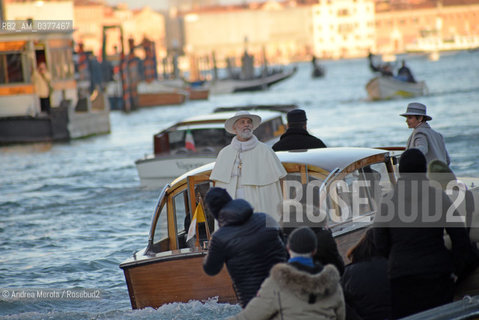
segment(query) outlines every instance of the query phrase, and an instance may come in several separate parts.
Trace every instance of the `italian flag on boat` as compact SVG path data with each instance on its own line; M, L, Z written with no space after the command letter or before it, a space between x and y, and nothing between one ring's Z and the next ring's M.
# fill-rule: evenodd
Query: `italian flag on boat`
M190 130L187 130L185 140L185 148L189 150L196 151L195 144L193 137L193 136Z
M197 227L197 224L202 222L206 222L204 211L202 206L201 201L200 201L197 206L194 213L193 218L189 227L188 233L186 242L187 241L188 241L195 236Z

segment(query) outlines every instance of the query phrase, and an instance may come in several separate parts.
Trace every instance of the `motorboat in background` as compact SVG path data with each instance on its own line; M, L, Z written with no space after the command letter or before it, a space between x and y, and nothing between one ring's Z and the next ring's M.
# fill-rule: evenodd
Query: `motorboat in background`
M311 61L313 69L312 74L312 78L321 78L325 76L326 72L324 66L320 65L318 62L316 57L314 56L313 56Z
M203 259L207 253L207 243L214 230L214 220L207 207L205 211L197 211L198 203L204 199L207 192L215 183L209 179L214 163L210 163L182 175L165 186L161 192L153 215L147 246L119 265L124 273L133 310L148 307L157 308L166 303L205 300L212 297L218 297L218 302L237 303L236 295L226 268L214 277L206 275L202 268ZM395 181L393 162L389 152L385 150L362 148L323 148L276 153L287 172L287 176L283 178L283 186L307 187L310 183L315 186L312 201L319 201L319 206L331 215L327 225L332 231L340 253L344 257L348 249L357 242L365 230L372 223L381 195L391 191ZM365 188L361 190L361 204L357 209L353 197L354 184L373 177L372 183L363 184ZM205 215L205 222L195 224L197 233L187 242L187 234L190 227L190 221L199 221L194 219L195 212ZM282 193L286 200L295 198L296 190L287 190ZM341 206L337 202L338 196L341 201ZM299 201L306 201L305 196Z
M135 161L141 185L148 187L162 187L174 178L188 171L213 161L221 149L230 143L233 136L224 129L224 122L235 114L237 110L252 110L262 118L262 123L254 132L260 141L273 145L285 130L283 118L284 113L297 107L293 105L277 105L275 106L249 106L230 108L218 108L212 113L190 117L180 121L155 134L153 138L153 149L154 153L143 158Z
M273 69L256 77L243 79L239 78L235 79L225 79L213 80L210 86L211 94L224 94L241 92L266 90L271 86L282 81L287 79L296 73L297 67L287 68Z
M372 79L367 83L366 88L370 99L375 100L379 100L401 98L408 98L426 95L428 92L428 88L425 81L411 82L402 81L395 78L391 76L377 76Z
M268 89L271 86L282 81L287 79L296 73L298 67L276 67L272 68L267 65L266 56L263 49L263 61L261 70L256 70L253 55L248 54L246 48L241 58L241 68L234 68L235 59L231 58L227 59L227 67L226 69L228 76L222 79L215 77L209 84L210 89L212 94L225 94L249 91L259 91Z
M154 81L149 83L143 81L138 84L138 107L148 107L166 105L178 105L183 103L188 100L189 96L189 92L181 88L177 88L170 86L165 85L162 81Z
M96 88L92 92L89 81L75 80L75 68L73 58L73 43L72 30L43 32L38 30L22 31L20 32L0 32L0 98L0 144L65 141L110 132L109 104L101 88ZM32 81L32 72L41 63L45 63L48 71L52 78L50 96L51 109L49 113L41 111L40 100L35 91Z

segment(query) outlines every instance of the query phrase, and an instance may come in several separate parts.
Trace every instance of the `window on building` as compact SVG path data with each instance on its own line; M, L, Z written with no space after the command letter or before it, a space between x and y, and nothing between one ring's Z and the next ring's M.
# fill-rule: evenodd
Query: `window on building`
M21 53L17 52L13 52L11 53L4 53L0 54L0 84L4 84L24 82L25 81L23 73L22 60Z

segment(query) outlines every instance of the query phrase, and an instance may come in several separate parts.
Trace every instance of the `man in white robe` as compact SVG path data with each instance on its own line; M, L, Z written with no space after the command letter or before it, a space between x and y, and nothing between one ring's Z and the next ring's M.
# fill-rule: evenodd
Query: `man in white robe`
M216 182L214 186L226 189L233 199L242 198L249 202L253 207L255 212L264 212L279 220L278 207L282 200L282 194L281 190L280 179L286 175L286 171L278 158L271 148L257 139L253 134L253 130L257 128L261 122L261 118L257 115L251 114L246 111L239 111L231 118L225 122L225 127L226 131L236 135L232 140L231 144L223 148L218 155L215 166L211 174L210 179Z

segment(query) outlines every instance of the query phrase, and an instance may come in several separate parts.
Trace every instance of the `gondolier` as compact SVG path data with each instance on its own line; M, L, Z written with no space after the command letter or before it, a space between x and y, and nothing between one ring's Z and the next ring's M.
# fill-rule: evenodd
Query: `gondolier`
M417 148L424 154L428 163L436 159L442 161L448 165L450 164L450 158L446 148L443 136L439 133L431 128L427 121L433 120L431 116L427 115L425 105L417 102L413 102L408 104L406 112L400 115L407 118L406 121L408 127L414 129L408 140L406 149Z
M277 209L282 199L282 195L280 183L280 178L286 176L286 172L276 155L271 148L257 139L253 132L261 123L261 117L246 111L239 111L232 117L225 122L225 127L226 131L236 135L232 140L231 144L223 148L218 155L215 166L211 174L210 179L215 181L217 187L225 188L233 199L241 198L251 203L255 211L264 212L269 214L279 220Z

